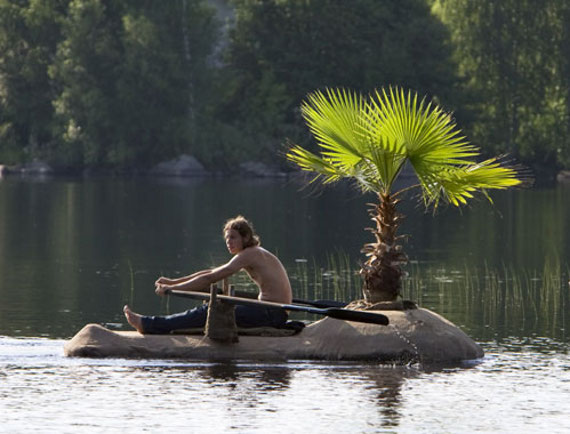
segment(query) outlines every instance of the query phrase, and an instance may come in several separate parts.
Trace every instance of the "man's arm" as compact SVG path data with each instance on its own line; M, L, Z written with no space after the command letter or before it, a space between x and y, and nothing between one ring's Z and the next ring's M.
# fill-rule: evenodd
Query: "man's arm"
M212 269L206 269L208 270L203 270L199 271L187 276L182 277L175 279L173 279L165 277L160 277L155 283L155 284L159 284L172 285L183 283L190 280L195 278L201 275L209 273Z
M174 284L167 284L157 283L155 292L159 295L164 295L165 291L169 289L187 291L194 291L207 290L211 284L222 280L232 275L247 266L249 254L244 255L245 250L232 258L228 263L213 269L197 273L196 276L182 282Z

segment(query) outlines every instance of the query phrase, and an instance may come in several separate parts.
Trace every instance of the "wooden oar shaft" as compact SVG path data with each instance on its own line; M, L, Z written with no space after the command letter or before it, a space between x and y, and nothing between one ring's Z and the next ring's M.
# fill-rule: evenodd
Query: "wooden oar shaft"
M315 300L313 301L295 298L294 297L291 303L301 305L306 305L321 308L328 308L333 307L340 308L346 306L347 302L341 302L333 300ZM238 290L233 294L237 297L247 298L252 299L257 299L257 294L253 292L249 291Z
M257 299L233 296L229 296L221 294L217 294L217 299L231 304L238 305L247 305L262 306L276 308L283 308L283 304L258 300ZM172 290L167 290L166 293L178 296L195 299L210 300L210 294L205 292Z
M304 306L292 304L283 304L252 299L240 297L236 297L224 295L217 295L217 299L235 305L245 305L260 306L272 308L279 308L291 311L295 311L306 312L321 315L329 316L333 318L344 320L351 321L388 325L389 321L385 315L369 312L357 311L339 308L319 308L308 306ZM165 294L189 298L206 300L210 300L210 294L202 292L171 290L167 290Z

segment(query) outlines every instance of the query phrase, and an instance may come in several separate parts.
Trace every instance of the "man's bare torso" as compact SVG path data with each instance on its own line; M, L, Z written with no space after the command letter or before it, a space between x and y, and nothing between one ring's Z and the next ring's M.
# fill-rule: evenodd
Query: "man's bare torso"
M255 246L242 250L238 255L242 256L245 264L243 268L260 289L259 300L288 304L292 302L292 292L290 283L285 269L282 264L276 256L261 247Z

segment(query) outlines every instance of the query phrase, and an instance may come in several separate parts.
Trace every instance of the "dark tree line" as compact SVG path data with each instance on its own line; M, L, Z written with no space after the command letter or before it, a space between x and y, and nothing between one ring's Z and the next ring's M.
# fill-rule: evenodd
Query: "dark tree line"
M143 168L186 152L194 155L207 165L230 170L237 162L254 159L284 165L279 153L287 137L298 143L309 143L308 134L299 116L299 105L308 92L327 87L347 87L366 92L383 86L396 85L415 90L453 110L459 123L483 150L511 152L524 161L556 169L570 164L569 124L570 90L570 8L564 0L547 0L538 8L531 0L437 0L230 0L235 15L228 24L219 19L215 8L205 0L0 0L0 162L7 165L39 158L60 167Z

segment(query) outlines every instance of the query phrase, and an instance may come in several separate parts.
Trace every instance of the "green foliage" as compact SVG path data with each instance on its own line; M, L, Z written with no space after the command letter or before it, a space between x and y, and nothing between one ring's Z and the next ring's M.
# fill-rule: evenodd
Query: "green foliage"
M199 116L201 96L206 89L202 84L207 73L206 59L212 48L213 33L215 28L211 12L198 2L184 2L185 8L178 2L167 5L153 3L75 0L70 5L64 29L64 40L59 44L56 59L50 71L52 77L61 90L54 103L60 123L61 144L76 151L72 158L80 157L82 161L65 161L69 164L139 166L186 151L197 124L195 119Z
M62 14L69 0L21 1L1 0L0 6L0 154L10 163L27 157L34 157L50 144L52 139L51 128L53 113L51 102L53 87L47 73L50 62L61 34L61 24Z
M44 158L62 166L87 166L140 167L185 152L193 152L194 141L207 105L211 103L208 96L211 85L209 59L217 40L217 26L212 9L203 0L187 0L165 3L129 0L80 0L16 1L2 0L0 6L0 154L9 160Z
M473 97L472 108L478 115L471 129L471 137L491 152L509 152L540 165L566 164L570 149L570 77L569 60L570 6L566 0L547 0L539 4L530 0L507 0L499 2L492 0L440 0L435 2L434 9L451 31L456 60L467 90Z
M417 177L426 203L436 206L441 198L457 206L466 203L477 190L486 195L486 189L504 189L521 183L515 170L504 166L495 158L478 163L474 158L480 154L475 147L467 143L451 117L438 106L418 100L417 94L393 88L377 92L369 98L344 90L329 90L312 94L303 105L303 114L321 150L321 155L316 155L298 145L292 146L286 157L304 170L316 172L316 179L322 178L326 184L347 178L353 179L365 191L371 191L384 196L393 194L392 188L404 165L409 162Z
M285 137L299 144L310 143L298 105L314 89L342 87L360 91L392 85L411 88L452 109L476 143L489 153L510 152L543 166L570 166L570 4L565 0L547 0L539 6L529 0L492 1L448 0L229 0L235 14L226 37L208 0L0 0L0 162L9 163L40 158L65 166L143 167L188 152L205 162L227 170L244 160L282 161L278 152Z
M218 113L222 120L239 126L245 135L264 134L270 137L288 137L297 142L307 142L298 107L307 92L324 87L350 87L358 90L374 88L389 83L415 88L448 101L453 99L455 79L449 51L446 46L447 30L433 16L423 0L406 0L395 2L387 0L357 0L349 2L342 0L263 0L233 0L236 10L236 24L230 35L226 68L231 74L225 101ZM271 101L273 108L267 111L267 101Z

